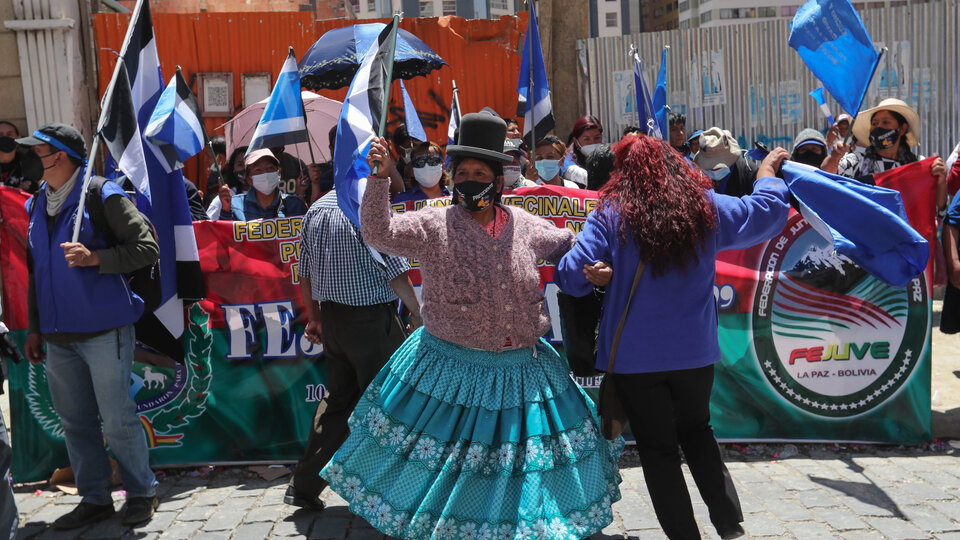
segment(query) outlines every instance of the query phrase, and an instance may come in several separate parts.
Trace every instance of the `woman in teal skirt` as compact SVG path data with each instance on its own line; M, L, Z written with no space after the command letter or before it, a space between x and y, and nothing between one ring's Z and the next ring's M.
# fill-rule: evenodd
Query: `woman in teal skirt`
M573 246L573 234L523 210L498 204L502 187L502 165L513 160L501 151L507 126L499 117L481 113L464 115L458 144L446 149L453 158L454 205L400 214L390 214L388 179L369 176L360 213L364 240L379 251L419 259L423 281L422 326L400 347L366 391L350 420L351 435L320 474L355 512L387 535L410 539L578 539L593 534L612 522L611 505L620 498L617 461L624 442L611 443L602 438L594 405L570 376L567 365L541 337L550 327L537 264L539 260L555 261ZM367 160L389 170L389 154L382 139L373 141Z

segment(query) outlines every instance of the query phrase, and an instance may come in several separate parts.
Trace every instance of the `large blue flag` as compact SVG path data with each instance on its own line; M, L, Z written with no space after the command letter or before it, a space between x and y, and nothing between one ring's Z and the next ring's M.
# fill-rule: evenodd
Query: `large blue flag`
M247 150L248 154L258 149L265 148L269 149L309 141L300 87L300 79L295 56L291 48L255 130Z
M409 136L425 143L428 139L418 114L406 89L402 79L400 79L400 84L404 107L404 121L407 132Z
M654 109L656 121L661 133L664 137L668 137L669 133L668 120L667 116L669 108L667 102L668 98L667 93L667 57L668 47L664 46L662 53L661 63L652 98L652 105Z
M531 4L527 31L524 42L518 81L518 114L523 114L524 120L524 129L523 133L525 138L533 130L535 140L539 140L555 127L555 123L551 99L539 35L536 16ZM531 98L531 78L533 87Z
M183 302L203 299L204 291L197 246L182 174L179 170L167 172L162 164L165 160L162 150L142 136L164 88L150 14L148 0L137 0L120 54L123 64L118 71L117 83L110 94L109 105L103 111L98 130L123 172L138 189L138 208L150 218L156 231L159 246L162 293L162 305L154 312L155 318L144 317L137 325L138 339L170 354L179 347L180 356L173 359L182 358L182 345L176 339L184 332Z
M926 268L930 253L928 242L909 224L901 196L898 191L861 183L805 165L785 160L782 168L783 176L791 193L798 203L800 212L811 226L832 244L837 253L848 258L879 279L893 286L904 286Z
M200 152L205 144L206 137L198 105L179 68L162 93L146 127L144 136L161 150L165 158L161 163L168 172L183 168L183 162Z
M858 14L848 0L808 0L797 12L791 24L789 45L797 51L805 63L844 110L853 115L858 112L880 57Z
M643 69L642 62L636 49L632 49L630 53L634 63L634 70L638 118L638 122L641 129L649 136L664 139L664 135L658 124L656 116L656 110L652 102L652 98Z
M388 63L392 61L390 50L396 23L391 21L371 45L351 83L339 117L334 155L335 187L339 206L344 213L356 226L360 227L359 209L370 170L366 160L372 139L378 135L385 95L390 83L387 79Z

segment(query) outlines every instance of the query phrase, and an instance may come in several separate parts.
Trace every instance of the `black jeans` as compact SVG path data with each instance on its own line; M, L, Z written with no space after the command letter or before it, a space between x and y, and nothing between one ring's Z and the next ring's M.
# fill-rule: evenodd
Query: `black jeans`
M646 484L658 519L666 535L673 540L701 538L681 468L681 449L700 493L709 510L710 519L720 533L727 532L743 520L740 504L733 482L721 458L719 447L710 424L709 404L715 369L712 365L695 369L635 374L613 374L613 381L619 394L624 400L623 405L636 441Z
M349 433L347 422L362 394L396 349L403 343L405 336L397 314L397 302L358 307L330 302L321 302L321 328L326 366L326 380L327 394L317 407L304 454L298 462L290 483L299 492L305 495L318 495L328 484L318 476L320 471L346 439Z

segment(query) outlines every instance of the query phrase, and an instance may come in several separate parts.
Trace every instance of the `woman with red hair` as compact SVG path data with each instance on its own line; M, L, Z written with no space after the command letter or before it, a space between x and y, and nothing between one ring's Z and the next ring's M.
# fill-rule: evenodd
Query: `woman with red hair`
M598 343L597 367L604 370L620 396L636 440L645 479L660 525L671 540L701 537L681 469L681 448L719 536L732 539L743 534L742 515L736 490L722 459L710 422L709 402L713 381L713 364L721 359L714 292L716 252L744 248L772 238L784 228L789 208L788 192L783 181L774 175L788 152L778 147L762 162L752 194L739 198L714 193L709 179L693 170L666 141L641 135L627 135L613 147L616 165L610 181L601 189L599 207L590 214L574 248L557 265L556 281L563 291L574 296L585 296L596 286L606 286ZM607 370L614 338L625 311L625 319L612 370ZM640 263L646 264L631 302L630 294Z
M601 146L603 129L599 119L594 116L586 115L577 119L573 126L567 142L571 152L567 157L561 174L564 179L571 181L582 187L586 187L587 182L586 159Z

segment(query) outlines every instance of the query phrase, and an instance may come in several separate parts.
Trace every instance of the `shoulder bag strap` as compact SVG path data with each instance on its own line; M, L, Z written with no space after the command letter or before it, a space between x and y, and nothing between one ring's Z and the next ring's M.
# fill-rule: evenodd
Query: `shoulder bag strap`
M628 311L642 275L645 269L645 262L640 259L637 269L630 293L627 304L619 321L612 344L608 366L607 373L612 373L613 371L616 354L619 342L627 317Z

